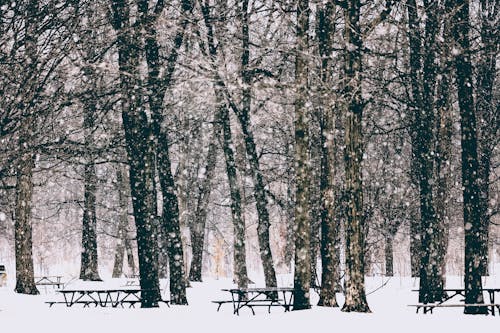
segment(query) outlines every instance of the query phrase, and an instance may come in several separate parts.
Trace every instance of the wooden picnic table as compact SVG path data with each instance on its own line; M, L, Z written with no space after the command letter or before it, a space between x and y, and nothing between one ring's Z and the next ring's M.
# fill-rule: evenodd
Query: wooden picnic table
M268 307L269 314L272 306L284 307L285 312L289 311L293 301L294 289L287 287L271 287L269 288L242 288L222 289L222 291L229 292L231 295L231 300L212 301L218 305L217 311L219 311L222 305L226 303L232 303L233 307L233 313L239 315L240 308L249 307L254 315L255 315L254 307L259 307L261 306Z
M57 291L63 295L64 301L51 301L47 302L50 307L55 304L64 304L68 307L71 307L76 304L81 304L85 307L89 307L91 305L105 307L109 306L114 307L120 306L123 307L126 303L130 307L135 307L135 304L142 302L141 294L146 289L136 289L124 288L122 289L91 289L59 290ZM165 303L169 306L169 301L163 300L158 300Z
M53 286L59 288L64 284L61 281L62 276L39 276L34 278L35 280L35 284L39 286Z
M482 288L482 292L488 293L488 298L485 298L485 302L484 304L465 304L465 288L447 288L442 290L446 295L441 301L433 303L423 303L411 305L416 307L417 314L419 310L422 307L424 315L429 312L432 313L433 309L437 307L457 307L476 306L487 307L490 314L495 315L495 307L500 315L500 304L495 304L495 294L500 292L500 288ZM464 297L460 301L461 303L456 304L448 303L448 301L458 296ZM420 292L416 288L413 292ZM490 301L488 304L486 301Z

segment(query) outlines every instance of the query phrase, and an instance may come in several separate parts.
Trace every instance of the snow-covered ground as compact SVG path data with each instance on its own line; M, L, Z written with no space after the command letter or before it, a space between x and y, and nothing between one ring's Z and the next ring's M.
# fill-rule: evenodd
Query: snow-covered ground
M410 291L418 286L415 279L396 277L390 279L379 277L368 277L366 283L371 314L344 313L338 308L325 308L313 306L311 310L284 312L279 308L272 308L270 315L265 308L257 309L254 317L248 309L242 309L240 316L233 315L230 304L223 305L220 312L216 311L217 305L210 300L229 299L227 295L219 289L231 287L231 280L207 280L202 283L194 283L188 291L189 306L162 306L158 309L88 308L77 306L68 309L63 305L54 305L51 309L43 302L61 297L50 288L41 288L41 295L35 296L16 295L13 291L13 283L9 280L9 285L0 289L0 332L34 332L38 333L47 332L55 333L64 332L111 333L174 332L255 332L259 333L276 332L301 332L305 333L318 331L331 332L337 331L360 332L500 332L500 316L469 316L462 314L462 309L456 308L436 309L434 314L416 314L415 309L407 306L416 302L417 294ZM107 288L123 285L126 280L109 279L91 286ZM500 276L485 279L486 286L500 288ZM460 287L462 278L458 277L448 277L448 287ZM282 286L291 286L292 276L280 276L278 280ZM74 281L66 288L78 288L89 284L79 281ZM317 302L319 296L313 292L312 297L313 305ZM162 286L167 286L166 281L162 281ZM343 299L339 296L339 302L343 304Z

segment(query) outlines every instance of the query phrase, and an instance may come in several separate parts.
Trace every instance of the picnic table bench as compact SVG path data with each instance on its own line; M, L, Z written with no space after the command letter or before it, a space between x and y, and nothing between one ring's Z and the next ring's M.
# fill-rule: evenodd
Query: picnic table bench
M212 302L219 305L217 309L218 312L223 304L231 303L233 306L233 314L239 315L240 309L247 307L251 309L253 315L255 315L254 307L267 307L270 314L270 308L275 306L284 308L285 312L289 311L293 301L294 288L274 287L269 288L242 288L222 289L222 291L229 292L231 295L231 300L217 300Z
M495 315L495 308L500 315L500 304L495 303L495 294L500 292L500 288L482 288L482 292L488 293L488 298L484 299L489 302L477 304L465 304L465 289L450 288L452 289L442 289L446 295L441 301L432 303L428 303L410 304L409 307L416 307L416 312L418 313L420 308L422 308L424 314L429 313L433 313L433 308L442 308L465 307L469 306L480 307L486 307L489 314ZM460 301L460 303L452 303L444 304L455 297L460 296L464 297ZM411 290L414 292L419 292L418 288L417 290Z
M88 290L79 289L77 290L59 290L57 291L63 295L63 301L47 301L46 303L51 307L55 304L64 304L68 307L71 307L76 304L81 304L85 307L90 307L90 305L105 307L112 306L110 307L115 307L127 305L131 308L142 301L141 294L146 289L94 289ZM169 301L161 299L158 302L164 302L169 308Z
M64 284L61 281L62 276L38 276L40 277L35 277L35 284L39 286L51 286L59 288Z

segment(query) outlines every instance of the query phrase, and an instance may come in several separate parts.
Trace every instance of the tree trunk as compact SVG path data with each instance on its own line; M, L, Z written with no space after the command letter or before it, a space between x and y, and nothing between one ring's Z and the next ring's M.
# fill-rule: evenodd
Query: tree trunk
M455 64L461 127L462 167L463 205L465 240L465 304L484 304L480 267L481 259L480 253L481 245L481 228L478 177L478 167L476 121L474 109L473 86L471 58L469 36L469 0L450 0L453 5L449 10L452 15L452 28L454 40L454 47L459 51L455 53ZM466 306L464 310L465 314L488 314L488 308L482 307Z
M127 183L124 177L124 174L122 170L122 166L118 165L116 171L117 182L118 190L118 199L119 207L120 211L119 216L117 235L117 241L115 249L115 257L112 276L114 278L118 278L122 276L123 270L123 264L126 247L127 240L128 212L128 208Z
M436 36L439 28L437 20L437 2L428 3L426 7L424 48L423 54L421 50L422 42L416 4L415 0L408 0L407 5L409 28L410 52L410 71L413 101L416 108L412 128L412 144L419 190L420 208L420 264L419 275L420 279L419 298L420 303L430 303L441 300L443 296L444 281L441 273L443 264L439 259L445 259L440 254L442 250L443 229L437 218L434 197L434 153L433 143L437 137L434 132L435 120L435 84L437 71L436 62Z
M84 205L82 229L82 245L81 262L80 279L87 281L101 281L98 271L97 239L96 199L96 190L97 178L94 165L92 162L85 165L84 176Z
M450 188L451 169L452 129L452 111L450 99L449 83L451 80L449 73L443 73L438 88L438 99L436 104L436 108L438 112L438 118L436 122L438 137L436 147L436 166L435 177L437 181L435 193L435 198L437 227L439 228L438 237L439 251L436 259L439 269L438 274L441 278L444 286L446 282L446 256L448 248L449 230L449 214L448 207L450 202L449 198L451 197ZM446 24L445 29L450 29ZM447 32L446 37L450 37ZM449 62L446 59L445 63Z
M480 213L481 227L481 256L480 273L484 276L488 275L488 260L490 215L488 211L490 198L490 184L491 162L496 139L499 133L500 125L498 118L498 110L495 105L493 98L493 92L496 70L496 61L499 47L497 29L495 25L500 9L500 2L493 0L481 0L480 5L481 31L481 47L479 51L479 60L476 83L477 82L476 94L477 98L476 105L476 112L478 124L478 144L479 166Z
M211 66L214 72L214 89L216 105L216 112L214 133L218 134L217 136L222 139L223 150L226 164L226 171L230 188L231 208L234 236L234 259L241 261L235 272L238 285L247 286L248 282L246 267L245 232L245 222L243 218L241 204L241 193L237 176L231 131L228 106L224 94L224 83L218 73L218 59L214 28L212 24L209 4L206 0L202 6L202 12L205 25L207 29L207 42ZM248 27L247 9L244 1L241 14L243 35ZM246 103L250 103L250 87L248 86L243 92ZM249 58L248 50L243 49L243 66ZM248 43L248 36L243 36L243 44ZM264 271L266 275L266 266L264 262ZM266 286L267 284L267 274L266 276Z
M222 98L221 93L216 91L216 95L220 95L217 99L220 110L220 118L222 130L223 143L223 147L226 163L226 169L230 190L232 219L233 223L234 245L234 259L237 264L235 267L235 275L238 287L246 288L248 284L248 278L246 266L245 228L245 222L242 216L241 199L241 195L236 169L231 132L230 121L228 109L224 101L219 99Z
M295 257L294 290L293 310L310 309L311 255L310 246L311 228L309 211L310 201L309 191L310 181L309 148L308 109L306 105L308 98L307 94L308 84L308 67L307 62L309 19L309 0L299 0L297 6L296 48L295 73L295 88L296 92L295 101L295 166L296 188L295 215Z
M319 51L321 58L321 88L319 93L324 96L320 112L320 176L320 231L321 236L320 249L322 266L320 298L318 306L339 307L336 298L337 287L340 281L339 258L339 220L336 215L335 162L335 117L331 94L331 62L332 42L331 37L334 33L334 25L332 21L334 9L330 1L317 12L317 31L319 42Z
M159 233L161 244L166 243L166 250L162 246L159 250L168 252L168 264L170 271L170 302L174 304L183 305L187 304L186 293L186 282L184 268L184 258L179 219L179 210L175 184L169 155L169 139L167 131L162 125L164 117L163 99L171 81L178 55L178 51L182 44L187 23L187 17L182 17L174 39L174 44L169 55L164 75L160 78L161 62L157 37L156 24L159 13L149 14L146 1L145 6L139 6L140 17L144 20L146 61L148 68L148 84L149 104L152 121L152 128L151 135L154 142L154 153L157 159L156 164L163 201L161 229ZM191 9L191 3L186 0L182 2L182 13L187 14ZM156 9L161 8L159 4Z
M145 110L142 106L142 95L140 89L141 85L140 76L138 72L139 60L138 32L136 27L130 25L130 8L126 0L111 0L112 18L112 24L117 34L118 59L120 74L120 87L122 94L122 118L129 164L129 175L135 222L136 226L139 264L140 286L144 291L142 292L141 307L147 308L152 307L158 307L158 301L161 297L158 276L158 257L156 209L156 198L154 186L154 164L152 144L152 135Z
M32 235L31 212L33 185L32 179L35 160L34 154L30 151L31 137L31 127L36 125L28 112L33 112L25 103L20 103L19 109L24 119L21 125L19 143L19 155L17 164L16 175L15 231L16 283L15 292L25 294L39 294L34 281L34 270L32 250ZM38 20L37 16L39 8L39 4L37 0L29 0L26 6L25 19L25 52L32 68L36 68L38 61L37 42L36 35L37 37Z
M175 184L171 169L170 159L168 153L168 142L166 133L162 132L158 137L157 145L159 145L157 152L158 156L158 169L163 198L163 206L162 227L167 237L167 244L170 274L170 304L187 305L186 290L186 283L183 258L183 249L180 232L178 203L175 191Z
M200 184L197 193L195 214L194 214L192 223L190 226L190 232L192 252L192 256L189 274L189 281L202 282L203 251L205 236L205 227L210 194L212 185L211 183L217 160L217 141L218 131L216 122L217 122L217 115L214 115L213 130L210 140L206 157L206 164L204 170L203 177L200 181Z
M385 236L385 276L390 277L394 276L393 257L393 235L390 234Z
M242 45L241 68L241 76L243 85L242 90L242 97L241 108L235 110L242 129L246 151L248 158L254 184L254 195L258 217L258 239L261 259L263 264L265 279L265 283L267 287L273 287L277 285L274 263L270 245L269 228L270 227L269 214L267 206L267 199L263 177L260 169L260 165L256 150L256 146L253 133L250 127L251 95L252 77L249 66L250 58L249 21L248 4L248 0L243 0L241 11Z
M35 295L39 293L35 284L32 249L32 235L31 210L33 187L32 177L34 165L34 155L22 148L17 168L16 198L15 219L15 245L16 267L16 283L15 292L18 293ZM23 147L24 143L20 143L20 147Z
M82 224L82 247L81 260L80 279L87 281L101 281L98 271L97 233L96 200L96 195L97 177L93 158L93 154L88 151L86 159L86 163L84 167L84 206ZM94 118L96 111L95 103L93 99L85 102L84 119L83 127L85 134L85 146L87 150L92 149L93 139L92 131L94 130Z
M346 104L345 143L345 153L346 195L347 205L345 229L346 245L345 255L346 259L345 276L346 298L342 311L347 312L370 312L366 299L364 283L364 233L362 171L363 147L362 124L362 113L364 106L361 90L362 57L361 53L362 47L361 31L359 22L360 14L360 0L348 0L345 12L345 41L346 45L345 56L345 78L346 84L344 92L344 99Z

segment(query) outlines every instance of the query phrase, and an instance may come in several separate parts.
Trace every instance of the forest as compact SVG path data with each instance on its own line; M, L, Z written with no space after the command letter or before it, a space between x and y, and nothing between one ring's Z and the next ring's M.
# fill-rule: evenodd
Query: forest
M248 288L262 277L262 287L279 287L281 274L293 275L293 310L311 309L311 290L319 292L319 307L341 307L342 312L371 312L364 281L367 276L404 276L418 279L418 304L438 303L446 298L447 276L461 276L467 314L487 314L482 291L485 277L496 276L495 266L500 264L500 124L498 68L500 0L295 0L80 0L1 0L0 9L0 263L7 267L17 294L39 295L35 276L59 274L87 282L137 275L142 293L141 308L156 308L161 298L160 279L168 279L170 305L189 305L188 288L208 278L230 278L238 288Z

